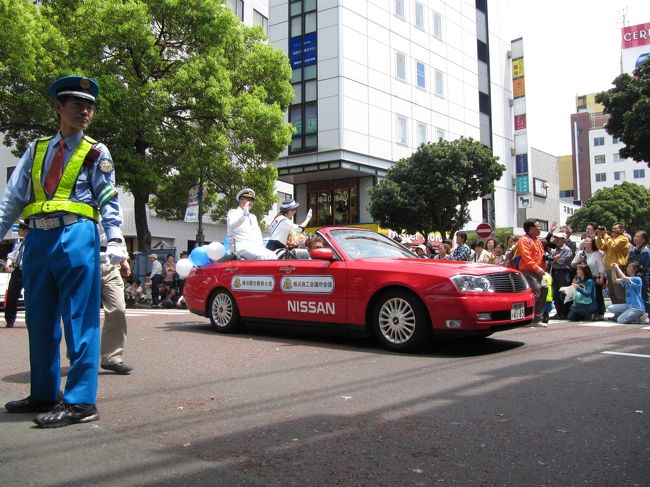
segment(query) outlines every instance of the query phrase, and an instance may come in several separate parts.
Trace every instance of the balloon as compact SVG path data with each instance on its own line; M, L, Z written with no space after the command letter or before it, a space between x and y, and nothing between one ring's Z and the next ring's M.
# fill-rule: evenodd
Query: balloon
M195 265L193 266L200 267L206 265L210 263L210 259L207 254L206 246L200 246L202 247L197 247L192 250L189 256L189 260Z
M207 254L209 258L215 261L219 260L224 256L225 252L224 245L219 242L211 242L207 247Z
M182 280L186 279L193 267L192 263L188 258L178 259L178 261L176 264L176 271L180 279Z

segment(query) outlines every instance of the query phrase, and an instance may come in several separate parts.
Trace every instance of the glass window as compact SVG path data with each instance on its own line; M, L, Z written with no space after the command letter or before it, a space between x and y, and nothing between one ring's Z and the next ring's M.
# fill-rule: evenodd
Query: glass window
M307 12L314 10L316 10L316 0L304 0L304 11Z
M228 4L231 10L236 14L238 18L242 21L244 20L244 1L242 0L228 0Z
M436 128L436 140L444 140L445 138L445 132L444 130L440 128Z
M605 182L606 180L606 173L596 173L595 176L596 182Z
M612 144L618 144L620 141L618 137L613 136L612 139Z
M633 171L633 175L634 179L640 179L645 178L645 169L636 169Z
M417 2L415 4L415 23L416 27L417 27L424 30L425 28L425 18L424 7L421 3Z
M404 18L405 16L405 9L404 0L395 0L395 15L399 17Z
M300 82L302 79L302 71L299 67L298 69L294 69L292 73L291 83L293 83Z
M421 88L426 88L425 67L424 63L418 62L416 62L416 72L417 86Z
M406 57L403 53L396 52L396 60L395 75L397 79L404 81L406 80Z
M407 145L408 143L407 118L397 115L397 142L400 144Z
M329 225L333 224L344 225L358 223L358 183L356 179L346 179L344 180L335 180L331 181L310 183L308 186L308 194L309 208L313 209L314 213L312 221L313 225Z
M292 17L291 20L291 38L296 37L302 35L302 17L298 16L299 17Z
M594 146L603 146L605 142L604 141L604 137L595 137L594 140Z
M617 171L615 172L614 173L614 180L616 181L620 181L625 180L625 171Z
M436 38L441 39L442 39L442 16L438 13L434 12L433 17L433 34Z
M318 124L317 109L317 103L310 103L305 105L305 118L306 122L305 131L306 134L312 134L317 133Z
M444 97L444 76L441 70L435 70L435 93L437 96Z
M300 84L296 84L292 85L294 93L294 97L292 101L293 104L298 104L302 103L302 85Z
M613 154L613 162L620 162L621 160L620 156L618 152L614 153Z
M305 33L309 33L314 32L316 31L317 19L317 13L315 12L310 12L312 13L305 14Z
M317 80L312 80L304 83L305 89L305 102L316 101L317 99Z
M606 156L604 155L595 155L594 158L594 163L597 164L601 164L606 163Z
M254 9L253 12L253 25L258 25L262 27L264 32L268 35L268 18L261 14L261 13Z
M427 142L427 125L421 122L417 122L417 144L418 146Z
M302 113L301 106L292 106L290 114L290 121L295 129L293 137L300 137L302 134L303 125L302 122Z
M305 80L309 80L314 79L317 77L317 67L314 63L314 65L305 66L303 76Z
M291 3L290 8L290 15L293 16L298 15L302 13L302 2L298 1L295 1Z

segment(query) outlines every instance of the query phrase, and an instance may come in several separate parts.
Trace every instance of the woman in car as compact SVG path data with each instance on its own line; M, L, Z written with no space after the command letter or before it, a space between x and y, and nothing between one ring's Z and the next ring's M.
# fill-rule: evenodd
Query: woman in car
M299 225L293 224L293 219L300 205L293 198L282 202L278 213L272 222L270 228L270 235L266 248L270 250L275 251L282 249L286 249L287 245L287 240L290 232L302 232L310 220L312 215L311 209L308 211L306 219Z

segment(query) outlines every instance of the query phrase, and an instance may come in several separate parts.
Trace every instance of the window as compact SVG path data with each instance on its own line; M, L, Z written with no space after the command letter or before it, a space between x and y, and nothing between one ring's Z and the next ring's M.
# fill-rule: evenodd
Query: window
M438 128L436 128L436 139L437 141L444 140L445 138L445 133L444 129Z
M425 67L424 63L418 62L416 62L416 75L417 85L419 88L426 89Z
M264 32L268 35L268 18L261 14L261 13L254 9L253 12L253 25L257 25L261 26Z
M574 191L572 190L561 190L559 193L560 198L574 197Z
M415 26L423 30L425 29L425 14L424 7L421 3L417 2L415 4Z
M606 177L606 173L597 173L596 172L595 177L596 182L604 182L607 180Z
M604 137L595 137L594 140L594 146L603 146L605 142L604 141Z
M398 80L406 81L406 56L402 53L396 51L396 57L395 75Z
M433 36L439 39L442 39L442 16L434 11L433 18Z
M436 95L440 97L444 97L444 77L442 72L443 71L435 70L435 87L434 91L435 95Z
M397 115L397 140L398 144L407 145L408 143L407 118Z
M620 141L620 139L614 136L612 138L612 144L618 144Z
M616 181L620 181L625 180L625 171L615 171L614 174L614 180Z
M633 175L634 179L640 179L645 178L645 169L636 169L633 171Z
M545 181L537 178L533 178L533 185L534 193L536 196L540 196L546 198L547 196L548 183Z
M418 146L427 142L427 125L421 122L417 122L417 144Z
M405 16L405 9L404 0L395 0L395 15L399 17L404 18Z
M613 154L613 162L620 162L621 160L620 156L618 152L614 153Z
M230 8L237 16L241 21L244 21L244 1L242 0L228 0L228 5Z
M594 163L597 164L602 164L606 163L606 156L604 155L595 155L594 158Z

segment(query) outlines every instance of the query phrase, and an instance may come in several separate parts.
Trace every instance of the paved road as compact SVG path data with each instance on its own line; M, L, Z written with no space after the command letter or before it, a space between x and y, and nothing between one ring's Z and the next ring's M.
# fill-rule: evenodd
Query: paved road
M118 485L317 486L650 486L650 327L605 323L551 323L549 327L512 330L478 342L456 341L436 344L424 355L402 355L385 352L369 340L290 335L268 330L229 336L213 334L207 320L181 311L129 310L129 338L125 360L136 368L131 377L101 373L99 406L101 421L52 430L33 429L30 415L0 414L0 477L3 486ZM21 327L0 330L0 402L28 395L27 331Z

